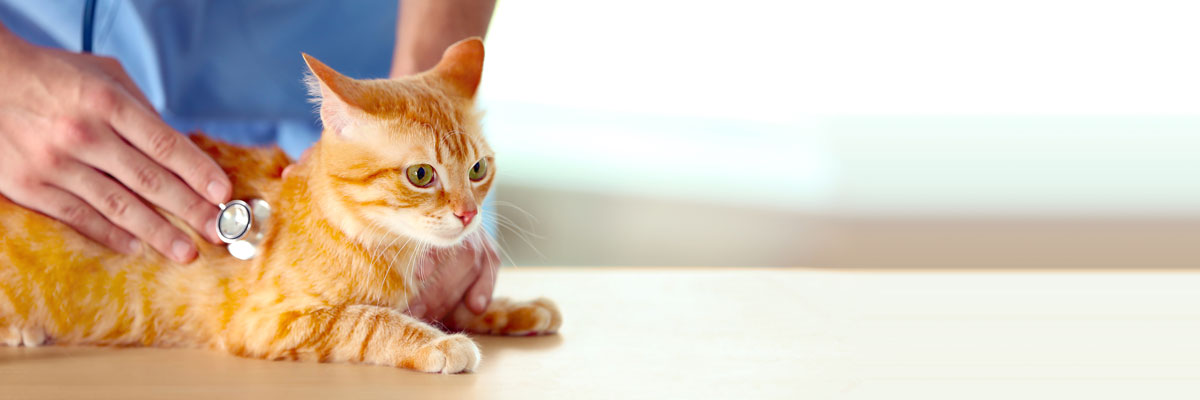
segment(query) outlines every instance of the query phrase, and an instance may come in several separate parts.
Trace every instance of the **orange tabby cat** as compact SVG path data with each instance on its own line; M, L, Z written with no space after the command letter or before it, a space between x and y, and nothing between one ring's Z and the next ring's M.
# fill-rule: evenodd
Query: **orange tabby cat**
M412 279L415 262L430 247L443 248L482 238L477 210L496 176L492 151L482 136L473 101L484 59L481 40L469 38L450 47L434 70L399 80L353 80L306 55L313 92L321 98L320 115L326 130L307 158L282 177L289 160L280 150L236 147L196 135L191 138L223 167L234 183L233 198L263 198L275 208L260 255L250 261L234 260L223 247L208 245L176 218L171 220L200 243L200 258L190 265L180 265L148 249L132 257L109 251L56 221L0 199L0 341L8 345L75 344L210 347L247 357L383 364L430 372L452 373L476 369L480 359L477 345L464 334L449 334L402 313L421 285ZM497 299L478 317L460 305L447 322L450 327L478 333L521 335L554 333L562 321L555 305L546 299L523 302Z

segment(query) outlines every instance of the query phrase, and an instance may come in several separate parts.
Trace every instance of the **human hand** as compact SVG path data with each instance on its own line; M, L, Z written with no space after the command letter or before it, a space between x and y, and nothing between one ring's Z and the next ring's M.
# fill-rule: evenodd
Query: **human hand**
M487 241L476 242L468 240L461 246L441 251L431 250L416 267L415 275L417 280L423 283L423 288L414 299L410 300L409 307L406 312L414 317L429 321L440 321L456 308L461 303L466 305L469 310L476 314L484 313L491 300L496 278L496 273L500 262L494 247Z
M196 248L189 238L150 207L151 203L178 217L216 244L215 230L216 204L228 200L232 185L217 164L182 135L165 124L115 59L33 46L0 27L0 76L5 76L4 90L0 91L0 193L14 202L55 218L97 242L124 253L139 253L142 241L177 262L188 263L197 256Z

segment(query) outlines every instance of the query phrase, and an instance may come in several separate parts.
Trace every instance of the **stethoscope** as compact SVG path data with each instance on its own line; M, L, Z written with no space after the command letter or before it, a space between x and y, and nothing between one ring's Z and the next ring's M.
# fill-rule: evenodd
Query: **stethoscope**
M228 244L227 249L233 257L243 260L248 260L254 257L258 252L258 248L265 235L264 228L271 215L271 208L266 201L259 199L252 199L248 201L235 200L219 205L220 211L217 219L216 228L218 236L222 241Z
M235 200L219 205L220 212L217 219L216 232L221 241L228 244L227 249L233 257L243 260L248 260L254 257L258 252L258 246L261 242L265 234L263 229L271 214L271 208L266 201L259 199L252 199L248 201ZM93 49L93 35L96 0L85 0L81 42L82 52L91 53Z

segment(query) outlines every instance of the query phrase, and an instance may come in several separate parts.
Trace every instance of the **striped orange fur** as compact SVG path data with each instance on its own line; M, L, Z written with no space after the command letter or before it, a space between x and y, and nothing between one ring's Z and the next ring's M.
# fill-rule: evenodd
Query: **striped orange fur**
M449 334L402 313L422 284L413 279L416 262L429 248L446 248L484 238L478 217L465 224L454 214L476 209L490 190L495 174L494 154L482 136L473 100L484 58L481 40L467 39L449 48L437 68L415 76L397 80L353 80L307 56L326 131L309 156L282 176L290 161L278 148L243 148L194 135L190 138L221 165L234 183L234 198L263 198L275 208L260 255L249 262L232 258L223 247L206 244L181 221L167 217L200 243L200 257L190 265L179 265L147 248L137 255L117 254L79 235L61 223L0 198L0 343L8 345L79 344L125 346L206 347L254 358L382 364L430 372L454 373L476 369L480 357L476 344L464 334ZM469 332L520 335L556 332L562 317L549 299L521 303L499 298L479 317L460 305L446 324ZM405 169L418 163L434 166L434 184L422 189L410 182ZM469 170L482 158L490 165L482 179L469 180Z

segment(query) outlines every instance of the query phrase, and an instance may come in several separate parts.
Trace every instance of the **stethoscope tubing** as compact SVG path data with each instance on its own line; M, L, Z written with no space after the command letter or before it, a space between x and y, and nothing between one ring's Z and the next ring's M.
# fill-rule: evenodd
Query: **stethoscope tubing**
M83 53L91 53L93 49L93 41L94 19L95 14L96 0L86 0L83 16L83 24L81 45Z

